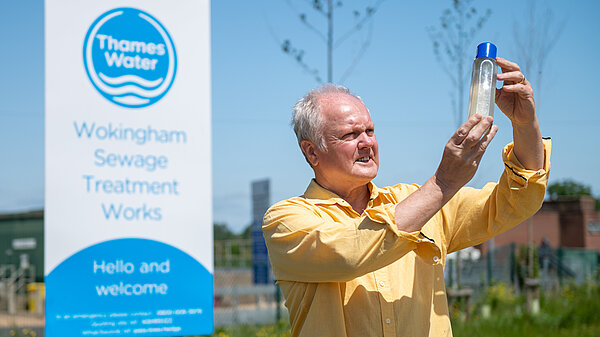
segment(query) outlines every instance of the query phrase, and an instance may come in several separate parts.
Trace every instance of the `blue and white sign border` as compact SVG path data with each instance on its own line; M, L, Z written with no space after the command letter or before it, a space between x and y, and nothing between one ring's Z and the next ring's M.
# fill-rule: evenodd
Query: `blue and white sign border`
M176 8L171 3L160 0L102 0L91 2L76 0L45 0L45 254L44 271L46 286L46 337L80 337L92 335L123 336L210 335L214 329L213 260L211 152L210 0L178 0ZM156 31L148 24L139 32L165 45L165 53L158 57L163 67L155 77L164 77L168 52L172 52L172 74L163 96L142 108L109 103L86 71L86 42L95 30L120 40L134 40L135 33L129 38L112 33L121 23L114 21L109 30L100 29L101 19L122 9L138 10L154 18ZM127 160L114 160L126 156L151 157L162 162L152 170L147 170ZM114 187L127 179L163 187L125 192ZM112 206L135 211L132 217L109 215L105 210ZM162 30L167 37L163 43L158 32ZM146 216L146 210L158 210L152 216ZM108 75L115 77L120 75L116 72Z

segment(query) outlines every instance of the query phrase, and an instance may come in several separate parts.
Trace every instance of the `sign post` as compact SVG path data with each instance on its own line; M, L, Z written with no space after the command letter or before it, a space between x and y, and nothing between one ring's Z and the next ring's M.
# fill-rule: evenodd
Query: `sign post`
M210 0L180 0L176 4L155 0L136 1L106 0L91 2L72 0L45 0L45 76L46 152L45 241L46 337L102 335L113 336L171 336L212 334L213 329L213 272L210 121Z

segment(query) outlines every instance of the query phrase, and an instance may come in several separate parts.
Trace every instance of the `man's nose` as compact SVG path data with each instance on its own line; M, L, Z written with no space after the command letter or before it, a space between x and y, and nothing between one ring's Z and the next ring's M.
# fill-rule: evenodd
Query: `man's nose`
M369 135L365 132L364 132L359 136L359 140L358 147L361 148L369 148L373 146L374 144L374 135Z

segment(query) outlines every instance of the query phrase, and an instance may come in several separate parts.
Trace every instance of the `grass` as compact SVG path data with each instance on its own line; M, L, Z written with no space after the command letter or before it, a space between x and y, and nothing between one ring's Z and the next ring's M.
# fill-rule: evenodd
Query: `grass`
M482 300L473 307L470 321L465 322L458 309L453 311L456 315L452 318L453 336L458 337L515 337L519 336L538 337L600 337L600 285L590 285L578 286L568 285L563 287L558 294L542 296L540 300L541 311L535 315L529 314L525 309L525 301L523 297L514 295L509 287L503 284L498 284L489 288ZM239 326L217 329L212 337L290 337L290 327L288 322L283 321L277 324L269 325ZM483 318L479 313L484 304L491 306L491 314L489 318Z
M465 322L459 318L453 318L453 332L455 337L497 337L527 336L532 337L600 337L600 286L596 285L575 286L569 285L562 288L559 294L541 297L541 311L535 315L529 314L525 309L524 298L507 295L501 299L496 296L499 292L495 290L488 291L484 301L492 305L492 315L488 318L483 318L476 313L483 303L475 306L471 321Z
M252 336L261 337L290 337L290 327L289 322L285 321L280 321L279 323L270 325L244 325L217 329L212 336L215 337L248 337Z

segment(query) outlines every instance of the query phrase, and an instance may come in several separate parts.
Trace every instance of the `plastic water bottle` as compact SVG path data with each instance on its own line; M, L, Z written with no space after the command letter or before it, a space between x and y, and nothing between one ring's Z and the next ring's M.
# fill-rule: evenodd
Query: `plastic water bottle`
M469 107L468 110L470 119L475 113L479 114L484 118L488 116L493 116L495 104L495 92L496 88L497 64L495 60L497 51L496 46L489 42L485 42L478 45L477 50L477 54L473 64L470 91Z

